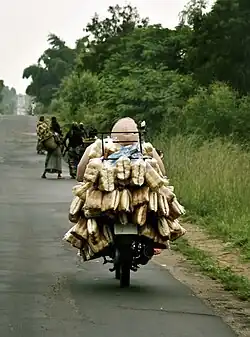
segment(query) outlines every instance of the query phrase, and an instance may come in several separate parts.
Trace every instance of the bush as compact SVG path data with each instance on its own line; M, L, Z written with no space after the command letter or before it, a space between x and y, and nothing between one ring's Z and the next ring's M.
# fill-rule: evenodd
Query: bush
M186 128L190 133L197 132L205 137L224 136L229 136L233 133L234 127L238 113L238 101L236 93L223 83L215 83L207 88L200 88L197 94L190 98L184 108L183 114L184 114L186 121Z
M238 146L226 140L215 139L210 141L206 141L201 145L200 138L193 136L186 137L180 136L168 139L163 134L161 139L158 140L157 145L164 150L167 172L183 204L187 207L188 213L198 220L199 224L203 224L210 233L215 233L221 236L235 244L243 247L250 252L250 206L249 202L250 198L250 177L249 173L250 167L250 154L244 151Z

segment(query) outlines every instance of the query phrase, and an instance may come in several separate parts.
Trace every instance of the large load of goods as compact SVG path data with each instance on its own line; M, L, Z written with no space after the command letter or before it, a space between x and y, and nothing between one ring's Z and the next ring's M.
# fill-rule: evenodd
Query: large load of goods
M113 224L118 222L125 226L129 223L137 226L139 235L152 239L155 243L155 247L165 249L169 247L169 243L184 235L186 231L179 223L178 218L185 213L184 208L179 203L174 192L174 187L169 185L169 180L162 173L157 161L153 157L153 146L149 143L143 143L141 152L138 145L128 146L121 146L108 138L103 142L98 138L91 146L88 164L85 171L84 180L72 188L74 197L70 207L69 216L69 221L75 225L65 234L64 239L80 251L84 262L103 255L112 244L114 239Z

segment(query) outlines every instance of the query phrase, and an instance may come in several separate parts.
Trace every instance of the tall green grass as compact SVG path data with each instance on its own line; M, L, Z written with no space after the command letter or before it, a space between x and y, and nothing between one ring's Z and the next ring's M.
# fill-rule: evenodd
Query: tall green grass
M157 140L157 144L164 152L167 173L179 199L187 209L187 213L191 216L192 220L205 227L211 233L219 236L244 250L247 258L250 258L250 153L244 151L238 146L234 144L220 140L206 141L201 144L200 140L195 136L189 137L184 137L180 136L169 139L163 136Z

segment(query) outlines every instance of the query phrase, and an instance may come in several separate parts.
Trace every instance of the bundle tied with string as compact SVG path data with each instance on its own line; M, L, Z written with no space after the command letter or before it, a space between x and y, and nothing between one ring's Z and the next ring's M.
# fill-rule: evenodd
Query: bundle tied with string
M153 157L153 146L149 143L143 143L140 150L139 135L135 129L131 128L131 124L121 130L120 124L112 129L112 138L104 138L104 148L102 148L102 141L98 138L91 148L89 162L85 171L83 182L76 185L73 189L74 198L70 207L69 220L75 224L66 234L64 239L80 250L85 261L102 255L114 240L112 226L117 221L125 226L130 223L137 227L139 235L147 237L154 241L156 247L167 248L170 242L184 235L186 231L177 220L185 213L183 206L178 202L173 186L169 186L169 180L162 173L157 161ZM97 154L94 159L93 153ZM128 131L124 130L130 127Z

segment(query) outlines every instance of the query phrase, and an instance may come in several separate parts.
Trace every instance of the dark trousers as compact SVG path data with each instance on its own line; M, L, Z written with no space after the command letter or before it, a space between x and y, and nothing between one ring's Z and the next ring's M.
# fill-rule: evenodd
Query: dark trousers
M79 146L75 148L71 147L70 147L68 151L68 160L69 172L71 177L75 178L77 173L77 167L80 160L81 159L80 154L80 148Z

